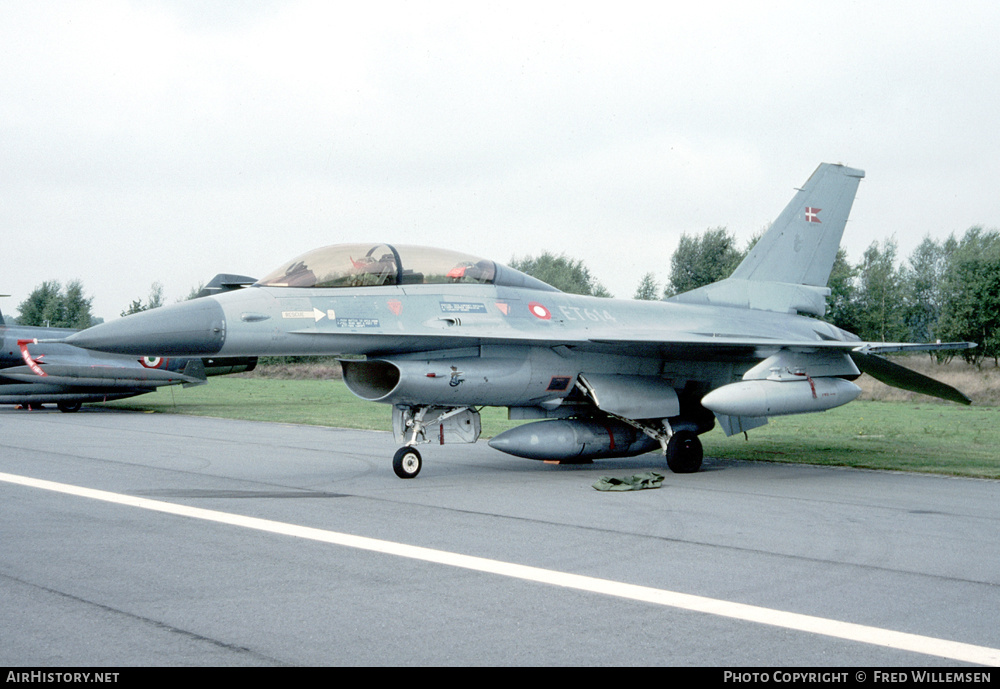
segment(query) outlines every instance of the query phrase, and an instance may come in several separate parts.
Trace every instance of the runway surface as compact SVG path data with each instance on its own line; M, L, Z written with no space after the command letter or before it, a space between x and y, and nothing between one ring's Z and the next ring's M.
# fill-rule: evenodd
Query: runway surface
M670 475L658 455L562 467L509 457L480 445L424 446L424 468L417 480L397 480L389 464L395 445L392 434L91 409L74 414L1 410L0 430L0 665L119 666L142 665L404 665L881 666L1000 664L1000 538L1000 482L708 459L698 475ZM624 476L652 469L668 474L662 489L605 494L590 487L603 475Z

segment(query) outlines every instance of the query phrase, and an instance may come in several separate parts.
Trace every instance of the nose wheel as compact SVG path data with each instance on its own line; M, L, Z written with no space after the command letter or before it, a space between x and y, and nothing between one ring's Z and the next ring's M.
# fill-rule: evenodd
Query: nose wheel
M393 469L395 474L400 478L406 479L415 478L418 474L422 466L422 459L420 454L414 447L404 446L397 450L393 458Z

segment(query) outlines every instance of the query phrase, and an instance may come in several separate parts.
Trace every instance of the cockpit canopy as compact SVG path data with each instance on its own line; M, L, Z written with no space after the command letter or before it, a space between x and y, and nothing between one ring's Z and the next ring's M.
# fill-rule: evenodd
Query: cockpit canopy
M557 291L550 286L527 275L492 261L449 250L415 246L380 244L340 244L316 249L296 258L277 269L258 282L257 286L313 288L355 288L359 287L431 284L494 284Z

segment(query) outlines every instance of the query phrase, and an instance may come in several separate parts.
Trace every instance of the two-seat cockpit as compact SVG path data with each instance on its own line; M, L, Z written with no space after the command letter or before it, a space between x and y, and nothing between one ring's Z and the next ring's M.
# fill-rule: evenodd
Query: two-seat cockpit
M266 287L330 288L349 288L430 284L481 284L529 288L551 291L557 291L547 284L520 272L492 261L450 250L416 246L381 244L339 244L314 250L296 258L275 270L255 284Z

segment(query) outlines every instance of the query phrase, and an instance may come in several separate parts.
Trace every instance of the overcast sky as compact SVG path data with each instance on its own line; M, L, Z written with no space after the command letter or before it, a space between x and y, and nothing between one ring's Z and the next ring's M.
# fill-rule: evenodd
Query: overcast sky
M976 224L1000 227L1000 4L993 2L501 2L208 2L185 0L138 2L0 0L0 230L3 240L0 308L10 314L43 280L81 280L98 316L111 320L159 280L170 303L221 271L261 277L281 263L314 247L343 242L380 241L449 247L504 262L548 250L581 259L616 297L630 298L644 273L652 270L662 284L680 236L723 225L743 241L772 221L820 162L841 162L866 171L843 242L854 262L872 241L895 237L905 258L927 234L940 239Z

